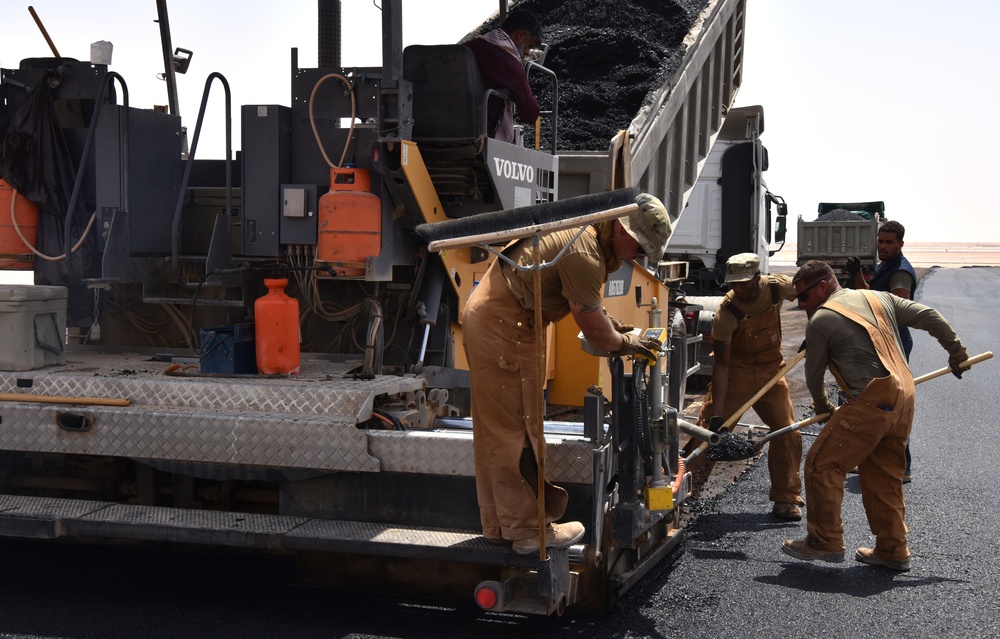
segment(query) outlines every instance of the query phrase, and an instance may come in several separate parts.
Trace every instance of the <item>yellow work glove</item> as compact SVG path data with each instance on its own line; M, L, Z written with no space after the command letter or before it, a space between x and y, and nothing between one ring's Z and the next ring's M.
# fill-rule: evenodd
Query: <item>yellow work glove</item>
M618 357L641 355L654 362L658 356L661 345L658 340L651 338L644 337L630 332L621 334L623 341L622 347L611 355Z

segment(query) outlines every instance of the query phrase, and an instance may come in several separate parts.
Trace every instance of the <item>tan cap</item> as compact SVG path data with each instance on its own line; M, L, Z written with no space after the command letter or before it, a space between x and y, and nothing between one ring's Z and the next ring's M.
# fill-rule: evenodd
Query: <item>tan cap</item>
M625 231L640 244L645 255L654 262L658 262L666 251L667 243L672 233L675 220L670 217L663 204L654 196L642 193L635 199L640 209L629 216L618 218Z
M760 273L760 261L758 256L753 253L740 253L729 258L726 263L725 283L729 283L749 281Z

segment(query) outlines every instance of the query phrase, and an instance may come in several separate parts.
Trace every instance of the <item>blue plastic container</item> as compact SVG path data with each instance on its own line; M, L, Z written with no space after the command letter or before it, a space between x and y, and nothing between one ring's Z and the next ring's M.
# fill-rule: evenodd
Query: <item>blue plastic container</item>
M203 374L257 374L254 322L238 322L236 325L203 329L200 332L200 369Z

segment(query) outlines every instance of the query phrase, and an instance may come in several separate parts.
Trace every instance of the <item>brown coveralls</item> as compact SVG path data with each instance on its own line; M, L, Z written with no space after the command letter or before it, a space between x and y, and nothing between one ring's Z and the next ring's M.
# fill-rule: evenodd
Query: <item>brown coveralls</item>
M809 451L805 465L808 543L817 550L842 553L845 549L841 513L846 473L858 466L863 503L871 531L876 537L875 551L880 557L891 560L909 559L902 480L905 469L905 448L912 424L915 393L912 374L898 345L883 306L871 292L863 291L877 321L877 326L843 305L828 301L824 307L866 327L881 363L889 372L889 376L872 379L858 397L852 397L838 371L831 365L831 370L848 399L827 423Z
M781 330L780 317L782 302L780 298L767 311L742 318L733 334L730 349L730 364L725 413L720 415L725 422L748 400L776 375L785 365L781 351ZM804 505L800 495L802 488L800 469L802 453L802 434L795 431L772 440L769 445L768 465L771 482L769 497L770 501ZM751 406L771 431L786 427L795 421L787 382L783 377ZM710 417L715 415L711 389L708 389L699 418L700 423L707 423ZM771 284L765 287L762 294L770 296ZM728 312L720 304L719 313Z
M471 370L476 377L471 387L471 408L477 493L484 536L491 539L517 540L538 536L538 504L533 487L526 478L536 483L537 470L520 470L522 464L532 465L545 442L539 441L534 427L535 393L540 381L536 365L534 311L525 309L511 292L497 260L488 270L466 306L463 317L463 342ZM565 490L546 482L545 502L547 524L556 521L564 514L569 497ZM526 437L536 456L524 455Z

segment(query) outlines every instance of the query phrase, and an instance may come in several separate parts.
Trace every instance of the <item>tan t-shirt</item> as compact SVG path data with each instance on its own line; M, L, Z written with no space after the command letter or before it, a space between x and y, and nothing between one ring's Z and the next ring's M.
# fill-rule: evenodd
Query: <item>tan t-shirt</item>
M735 300L732 290L725 295L728 303L748 316L754 316L766 311L772 306L772 298L769 286L771 282L777 283L779 287L779 299L792 300L796 297L795 289L790 278L784 275L770 274L760 276L764 285L761 293L756 300L748 302ZM736 317L730 312L723 310L716 313L713 324L712 335L714 340L731 343L738 324Z
M556 231L541 237L539 246L542 262L552 262L563 248L570 245L556 263L541 270L542 315L545 321L555 322L570 313L569 302L587 306L600 306L603 296L603 288L608 276L604 258L600 250L595 230L591 226L573 241L578 229ZM534 310L534 274L532 270L516 269L504 262L503 272L512 292L524 308ZM518 265L534 265L532 238L527 238L504 250L505 255Z

